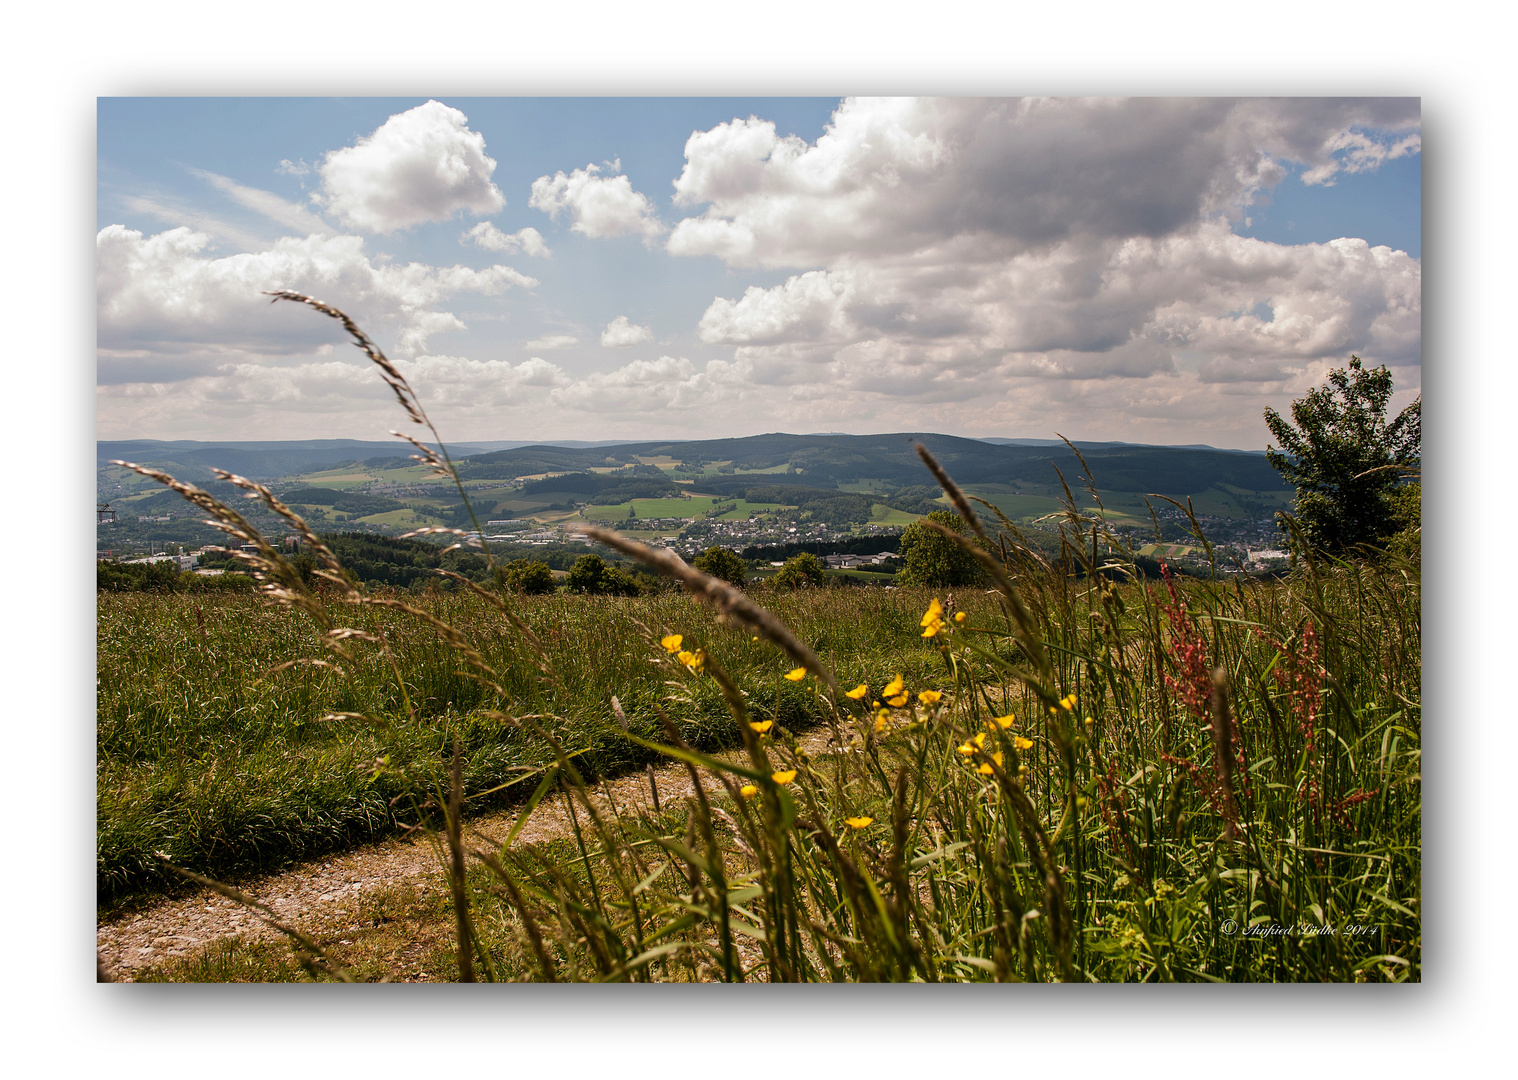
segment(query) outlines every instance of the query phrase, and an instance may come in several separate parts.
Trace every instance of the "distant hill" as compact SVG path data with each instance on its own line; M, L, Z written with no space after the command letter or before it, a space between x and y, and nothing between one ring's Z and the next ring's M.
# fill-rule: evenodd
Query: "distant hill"
M1062 439L1055 439L982 437L979 441L999 445L1034 446L1060 446L1065 444ZM1156 447L1166 449L1184 449L1213 451L1225 453L1235 453L1265 455L1263 450L1255 451L1213 447L1206 444L1178 444L1180 445ZM1136 446L1156 446L1156 444L1138 444L1116 441L1109 442L1087 442L1077 443L1084 453L1087 448Z
M919 485L930 480L913 446L921 442L961 484L1023 483L1044 487L1058 484L1057 468L1071 485L1077 485L1082 470L1074 452L1062 443L1001 443L929 433L900 433L880 435L795 435L775 433L730 439L629 443L586 449L537 445L504 450L471 457L465 467L470 475L504 478L553 470L578 470L659 458L694 463L729 463L737 473L775 470L785 483L832 489L872 481L887 489ZM1251 491L1279 491L1284 484L1262 454L1194 447L1160 447L1118 443L1077 443L1101 490L1186 495L1221 483ZM739 477L703 479L704 488L735 488Z
M182 479L199 482L209 478L212 466L256 479L269 479L321 469L344 462L380 458L406 459L413 449L400 440L369 441L327 440L202 442L198 441L123 440L97 442L97 464L118 459L163 468ZM481 452L485 447L463 446L449 448L454 453Z
M922 432L872 435L799 435L776 433L728 439L596 443L546 442L513 445L468 443L449 446L465 478L506 480L556 473L580 473L611 468L628 470L627 483L635 465L684 463L708 492L737 495L748 485L763 483L829 490L851 489L888 493L932 483L913 446L924 444L960 484L998 484L1035 490L1057 490L1060 473L1073 488L1078 487L1082 468L1069 446L1046 440L977 439ZM258 479L277 478L330 467L343 462L406 458L409 448L395 441L324 440L199 442L195 441L122 440L97 442L98 461L121 459L160 466L190 481L205 481L212 465ZM1263 454L1201 446L1153 446L1115 442L1077 443L1101 491L1188 495L1221 485L1257 492L1280 492L1285 486ZM669 479L651 475L641 480L663 488ZM612 485L608 480L592 482L596 488Z

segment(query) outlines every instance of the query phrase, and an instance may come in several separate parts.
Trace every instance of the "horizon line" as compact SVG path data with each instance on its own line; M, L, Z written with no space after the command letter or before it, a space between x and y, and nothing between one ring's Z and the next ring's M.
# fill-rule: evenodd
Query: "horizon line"
M729 441L777 436L800 438L872 438L926 436L961 439L989 444L1064 445L1062 437L984 435L972 436L929 431L900 431L857 434L848 432L796 432L772 431L743 436L724 436L697 438L627 438L608 440L577 439L552 437L517 439L467 439L445 440L445 444L452 447L483 447L495 444L501 449L519 449L534 446L547 446L563 448L595 448L656 443L669 444ZM213 439L134 437L96 438L97 447L103 443L123 443L202 444L210 446L226 443L271 445L295 443L349 443L370 446L393 446L399 453L403 447L383 439L361 439L349 437L330 437L267 439ZM1073 438L1068 441L1075 445L1103 445L1147 447L1169 449L1196 449L1243 453L1265 453L1265 448L1241 448L1199 443L1178 444L1095 438Z

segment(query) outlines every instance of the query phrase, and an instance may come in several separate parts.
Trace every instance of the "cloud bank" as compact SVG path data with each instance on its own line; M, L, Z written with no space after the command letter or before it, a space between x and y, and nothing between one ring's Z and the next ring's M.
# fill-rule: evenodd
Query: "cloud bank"
M1371 361L1409 368L1413 382L1421 355L1421 265L1412 256L1354 238L1291 247L1237 236L1231 224L1296 164L1306 183L1324 184L1418 150L1419 104L1401 100L889 100L847 100L816 144L778 135L774 124L751 116L691 135L673 202L699 213L677 222L664 245L673 256L715 256L730 266L798 270L780 284L714 298L698 323L699 338L724 347L758 385L785 388L791 405L833 394L855 395L875 418L908 413L897 404L970 403L996 431L1027 423L1077 398L1138 420L1168 398L1205 404L1235 427L1248 423L1238 404L1218 403L1226 387L1280 395L1356 351ZM1080 383L1079 390L1052 391L1055 382Z
M1234 227L1283 183L1331 185L1421 152L1420 115L1416 99L846 99L815 143L782 134L765 118L738 118L689 135L664 212L612 162L537 176L527 205L590 240L638 237L644 248L561 244L543 275L564 292L542 300L526 333L499 335L499 352L557 353L563 366L535 356L520 363L432 353L441 335L465 329L449 299L538 285L508 265L443 267L390 256L326 224L403 241L406 231L504 207L484 140L460 111L434 101L394 116L354 145L330 152L311 171L320 183L311 210L205 169L196 174L241 206L296 234L270 242L163 196L131 196L126 205L179 227L152 235L112 225L97 236L101 407L141 433L179 406L180 426L223 414L296 416L292 426L357 434L391 422L364 365L320 355L337 338L332 327L260 300L261 289L300 288L346 308L415 368L419 389L469 424L460 437L610 437L649 437L668 425L692 435L779 430L916 430L1263 445L1262 407L1283 407L1353 353L1394 368L1401 398L1420 389L1421 262L1354 236L1292 246L1239 236ZM609 310L638 310L609 284L620 273L654 274L674 259L692 322L651 348L653 330L620 314L599 333L600 346L630 353L608 370L562 327L590 328ZM486 219L448 233L468 250L550 257L542 232L530 227L509 234ZM246 249L222 258L207 253L211 238ZM695 282L697 258L719 267L702 287ZM587 288L606 292L575 308Z
M190 376L204 357L236 354L282 356L306 352L342 336L334 328L268 304L264 291L289 288L315 295L392 334L400 357L423 351L431 334L464 328L462 321L439 305L460 292L493 295L514 287L534 287L538 282L505 265L478 270L461 266L438 268L419 263L398 264L370 259L359 236L314 236L282 239L265 251L218 257L204 255L209 236L184 226L151 236L113 224L97 234L97 334L102 382L129 373L131 361L151 353L161 372L179 366L181 375Z

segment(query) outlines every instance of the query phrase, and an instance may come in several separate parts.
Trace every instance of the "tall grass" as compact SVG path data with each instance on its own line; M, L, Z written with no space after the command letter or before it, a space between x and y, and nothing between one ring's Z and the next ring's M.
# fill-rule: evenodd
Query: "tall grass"
M263 725L361 724L378 742L372 785L394 777L414 814L440 830L454 902L459 977L624 980L1402 981L1421 977L1419 583L1414 565L1305 560L1289 581L1138 579L1133 552L1068 493L1059 558L1048 560L1003 519L987 529L947 475L923 456L972 529L966 545L985 570L993 595L861 594L783 602L773 612L664 553L603 533L598 538L677 578L712 611L675 598L644 603L642 625L608 634L619 618L607 604L520 606L502 589L419 605L357 591L330 565L331 596L304 589L272 546L249 558L268 599L308 619L321 666L290 666L270 678L303 679L280 690L222 689L227 714L251 719L181 741L170 718L120 724L119 744L183 763L183 749ZM492 754L531 779L521 821L559 790L571 814L573 843L472 850L481 868L466 872L460 815ZM709 779L685 805L656 813L598 802L586 782L613 758L660 754ZM346 322L419 424L427 422L408 386L342 313L314 305ZM838 752L809 758L794 737L809 719L832 726ZM299 530L305 526L262 488L233 477ZM196 712L216 691L186 689L186 716ZM738 763L711 756L710 747L742 741ZM247 525L202 502L234 536ZM452 465L418 442L426 460L447 474ZM289 783L314 774L292 765Z
M468 677L436 633L390 608L356 607L346 625L388 641L420 720L411 723L390 664L379 651L357 655L343 671L298 661L321 656L321 632L310 619L250 595L184 596L105 592L97 600L97 871L101 901L112 905L177 879L158 856L207 875L270 871L299 859L379 837L418 819L411 805L431 797L430 780L459 738L465 750L463 789L471 812L525 799L522 783L493 791L553 759L545 744L481 710L556 715L560 735L590 775L606 775L659 760L658 753L628 742L613 724L612 697L617 696L634 732L657 737L669 674L648 663L648 628L661 635L677 625L698 633L753 687L755 705L797 729L822 721L817 703L805 688L783 679L777 657L688 597L668 593L637 599L560 595L519 598L519 616L541 642L554 677L545 678L511 626L489 603L465 591L406 598L474 641L510 693L504 701ZM906 591L818 590L776 596L774 606L807 642L848 678L879 668L916 641L918 609L927 597ZM677 717L683 738L708 751L739 742L717 688L705 687Z
M1010 611L947 622L921 645L936 669L878 709L831 698L832 718L851 735L851 752L807 760L783 725L759 731L742 694L727 694L735 726L752 733L744 767L712 761L667 732L665 752L720 775L726 799L689 805L681 828L637 814L590 816L578 874L527 851L504 851L491 864L511 900L503 927L536 942L538 978L1226 980L1398 981L1419 976L1421 966L1417 579L1403 567L1315 566L1291 583L1193 582L1123 588L1088 563L1084 582L1061 574L1021 575L1018 583L1040 665ZM686 672L693 687L728 678L717 666ZM868 679L869 701L888 692L889 665ZM739 935L755 945L748 964L740 960Z

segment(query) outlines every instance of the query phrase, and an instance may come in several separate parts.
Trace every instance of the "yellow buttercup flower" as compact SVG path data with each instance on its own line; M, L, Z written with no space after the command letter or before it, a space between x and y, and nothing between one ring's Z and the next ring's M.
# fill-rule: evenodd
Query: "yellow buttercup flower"
M877 713L874 726L877 733L882 733L886 731L889 723L890 715L889 711L882 709Z
M707 657L703 649L699 649L694 652L682 651L676 656L678 660L692 670L698 672L703 670Z
M861 699L867 695L868 691L866 683L862 683L853 689L846 692L846 696L852 699L857 700Z
M773 727L774 721L771 720L756 722L750 722L749 727L754 731L761 734L768 732Z
M863 829L872 823L874 819L869 816L846 817L845 822L849 827L855 829Z
M882 697L889 699L890 698L901 694L904 688L904 681L902 675L898 675L882 689Z
M1006 729L1012 726L1015 721L1015 715L1010 714L1000 717L994 717L992 722L1002 729Z
M978 773L984 775L990 775L994 772L990 763L982 763L977 770ZM1002 753L998 751L991 755L992 760L998 767L1002 765L1003 757Z
M967 612L959 611L954 616L955 623L963 623L967 618Z
M898 708L905 706L909 699L909 695L903 693L895 697L890 698L886 701L890 706Z
M1016 749L1020 751L1031 749L1034 745L1032 740L1019 735L1013 735L1013 744Z
M787 785L794 781L797 775L797 770L782 770L772 773L772 779L776 784L783 785Z
M759 789L755 784L748 784L740 787L740 795L746 798L750 798L756 795Z
M938 599L934 598L931 602L926 612L920 621L920 625L925 627L935 622L941 622L943 611L942 605Z
M787 680L799 682L806 676L808 670L804 667L798 667L786 673L785 677Z
M672 634L662 638L660 643L669 653L677 653L680 649L683 639L683 635L677 634Z
M965 743L958 747L958 752L963 755L969 756L975 753L977 749L983 747L986 739L986 732L980 732Z
M935 620L930 623L926 624L921 636L924 638L931 638L937 635L943 628L943 624L941 620Z
M939 692L931 690L926 690L918 694L919 701L926 706L932 706L936 704L940 701L942 696Z

